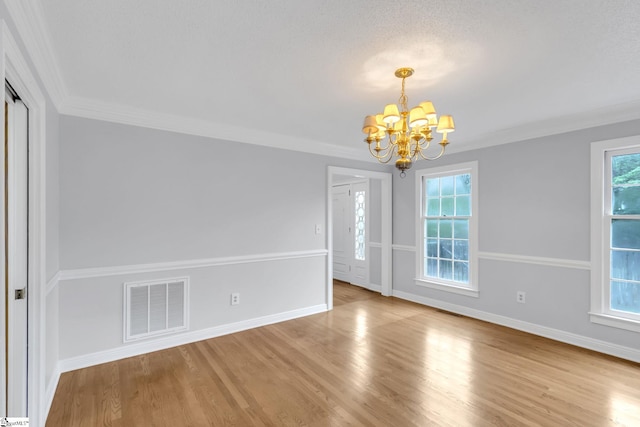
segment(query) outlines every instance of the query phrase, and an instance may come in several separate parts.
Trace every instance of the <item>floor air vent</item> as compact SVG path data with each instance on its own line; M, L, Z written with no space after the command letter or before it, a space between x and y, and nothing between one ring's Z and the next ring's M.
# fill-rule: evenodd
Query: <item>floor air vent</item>
M188 277L144 282L132 282L124 284L124 343L144 338L172 333L187 329L188 297Z

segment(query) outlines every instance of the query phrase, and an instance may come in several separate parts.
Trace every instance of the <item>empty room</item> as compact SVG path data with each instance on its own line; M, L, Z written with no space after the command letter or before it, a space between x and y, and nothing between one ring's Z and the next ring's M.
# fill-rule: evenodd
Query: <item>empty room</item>
M640 2L621 0L539 2L534 0L342 1L328 0L156 1L3 0L0 4L0 69L5 80L3 173L1 330L0 425L62 426L640 426L640 56Z

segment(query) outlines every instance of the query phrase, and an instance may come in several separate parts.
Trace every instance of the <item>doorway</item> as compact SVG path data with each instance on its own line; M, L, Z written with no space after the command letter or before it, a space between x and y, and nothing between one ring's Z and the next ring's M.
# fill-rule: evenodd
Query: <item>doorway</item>
M369 180L363 180L352 181L349 177L337 176L332 188L333 260L333 278L369 289L373 288L370 278L370 243L371 237L370 229L371 217L370 212L371 198ZM375 277L377 281L379 286L379 278Z
M28 411L28 248L28 187L28 109L11 86L7 83L5 88L4 117L4 144L0 154L2 167L2 190L0 215L2 226L3 244L0 250L2 254L3 300L4 349L2 359L3 398L0 403L1 413L13 417L27 417Z
M366 270L368 276L364 277L364 271L360 270L360 278L355 278L351 275L348 283L367 282L367 288L377 291L386 296L391 295L392 265L391 247L392 243L392 211L391 206L392 174L388 173L329 166L327 180L327 238L328 258L327 267L327 303L328 309L333 309L333 292L334 262L343 263L342 270L346 264L340 257L340 251L348 251L355 255L357 246L355 233L340 236L336 227L342 227L355 226L356 206L357 201L353 200L353 215L350 219L351 201L340 202L337 195L334 202L334 187L339 187L343 184L349 184L352 194L357 191L365 191L364 198L365 207L364 230L363 240L365 244L364 248L357 248L364 256L366 263L357 263L364 260L353 260L352 272L357 265ZM345 203L346 217L345 224L334 225L334 203ZM366 212L367 200L367 189L369 196L369 210ZM366 183L365 187L354 190L360 183ZM369 279L375 276L378 283L374 283ZM371 203L376 193L378 200ZM335 191L344 192L346 187ZM334 261L334 248L337 256ZM375 239L369 237L373 234ZM367 221L369 225L367 232Z

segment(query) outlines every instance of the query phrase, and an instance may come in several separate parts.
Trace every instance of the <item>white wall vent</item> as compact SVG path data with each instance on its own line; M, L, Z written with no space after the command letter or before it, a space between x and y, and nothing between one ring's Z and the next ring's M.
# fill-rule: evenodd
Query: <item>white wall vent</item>
M189 279L185 277L142 282L132 282L124 284L124 342L134 341L140 339L177 332L188 328L188 291Z

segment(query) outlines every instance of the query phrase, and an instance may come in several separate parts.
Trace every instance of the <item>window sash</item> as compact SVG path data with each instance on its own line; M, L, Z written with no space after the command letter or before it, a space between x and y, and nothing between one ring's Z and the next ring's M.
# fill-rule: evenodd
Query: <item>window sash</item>
M633 320L640 321L640 313L636 313L613 308L612 297L613 282L640 283L640 281L615 278L612 272L613 268L612 259L614 251L640 252L640 248L622 248L613 246L612 237L613 220L623 220L640 221L640 215L619 215L603 214L605 234L602 257L603 271L602 283L603 291L603 295L602 308L604 313L617 317ZM611 199L605 201L610 208L611 206ZM611 179L604 185L610 188Z
M459 286L466 286L470 280L468 270L470 262L469 246L470 240L468 233L471 216L423 216L421 221L423 225L423 237L422 248L423 252L422 261L422 276L426 279L432 279L450 281ZM450 236L441 236L439 226L437 236L429 236L426 229L428 220L438 221L443 220L452 222ZM452 262L452 279L448 279L442 276L441 268L445 262ZM461 268L462 263L466 263L467 272L465 281L455 279L456 273L456 267ZM466 241L466 257L461 258L457 255L456 242ZM465 236L460 236L456 235L456 221L466 221L466 231ZM441 256L440 251L444 242L445 246L449 241L451 245L451 257ZM436 270L434 275L429 274L424 267L428 264L429 260L436 260ZM437 255L430 255L428 249L424 249L428 247L429 241L436 240L437 250Z

